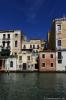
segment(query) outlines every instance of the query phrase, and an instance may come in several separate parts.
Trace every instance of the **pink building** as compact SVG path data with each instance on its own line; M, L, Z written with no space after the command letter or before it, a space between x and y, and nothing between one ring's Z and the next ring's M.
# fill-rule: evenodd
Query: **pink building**
M47 51L45 52L40 52L39 57L39 71L56 71L56 53L55 52Z

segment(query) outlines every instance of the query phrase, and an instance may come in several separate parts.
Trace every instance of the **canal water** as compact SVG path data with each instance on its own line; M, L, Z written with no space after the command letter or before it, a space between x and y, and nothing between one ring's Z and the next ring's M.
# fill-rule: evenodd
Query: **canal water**
M0 100L66 100L65 98L66 96L66 74L64 73L9 73L11 74L4 73L0 73Z

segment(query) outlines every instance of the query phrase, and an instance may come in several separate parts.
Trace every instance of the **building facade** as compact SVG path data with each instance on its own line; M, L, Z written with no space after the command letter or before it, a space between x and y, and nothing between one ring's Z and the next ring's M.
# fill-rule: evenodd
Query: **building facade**
M53 20L50 33L48 34L49 40L49 48L53 50L61 50L59 49L63 50L66 49L66 18L59 18L61 19L57 19Z
M22 44L22 49L32 49L36 52L44 51L43 50L45 45L45 41L37 40L29 40L31 41L26 42L28 41L23 41Z
M34 71L35 67L35 63L34 65L32 55L32 50L30 49L31 50L27 49L22 49L22 50L18 55L18 61L17 62L18 66L17 64L18 68L17 70L26 71Z
M60 50L56 52L56 71L66 71L66 50Z
M6 71L17 71L17 59L14 57L11 56L6 59L5 60L5 68L4 66L5 70Z
M11 56L12 54L15 55L13 54L17 55L18 51L19 53L20 51L22 47L21 48L22 44L22 37L21 39L22 35L21 37L22 34L20 30L9 30L5 31L0 31L0 47L1 45L3 49L9 49L10 51Z
M45 52L40 52L39 57L39 69L40 73L42 71L56 71L56 53L51 51L47 51Z
M51 30L49 37L49 46L51 50L55 50L56 52L56 71L66 71L66 61L65 63L66 55L66 18L61 18L53 20Z

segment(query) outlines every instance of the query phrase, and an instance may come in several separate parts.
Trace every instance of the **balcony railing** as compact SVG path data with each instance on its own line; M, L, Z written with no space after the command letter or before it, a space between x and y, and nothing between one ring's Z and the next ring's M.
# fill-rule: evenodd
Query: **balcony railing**
M10 46L6 47L3 46L2 49L10 49Z
M10 38L6 37L8 38L4 38L3 36L2 40L10 40Z

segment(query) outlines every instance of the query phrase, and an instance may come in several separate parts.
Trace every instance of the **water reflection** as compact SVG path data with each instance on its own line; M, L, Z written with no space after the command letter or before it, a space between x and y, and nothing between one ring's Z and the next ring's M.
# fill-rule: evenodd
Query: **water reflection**
M8 75L7 73L3 73L3 75L1 72L0 77L0 100L44 100L45 97L55 97L59 98L58 97L62 98L65 97L66 93L66 74L56 73L58 74L54 73L11 73Z

